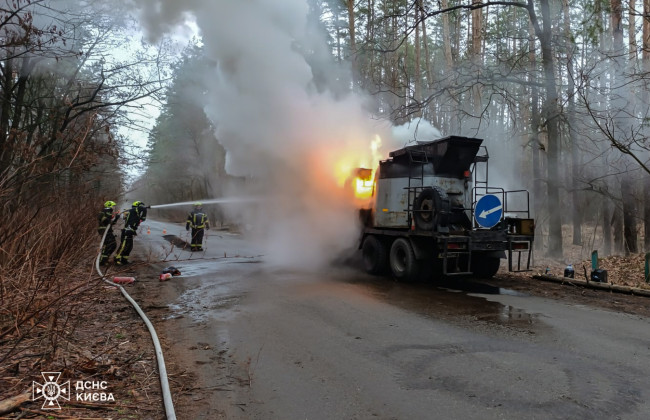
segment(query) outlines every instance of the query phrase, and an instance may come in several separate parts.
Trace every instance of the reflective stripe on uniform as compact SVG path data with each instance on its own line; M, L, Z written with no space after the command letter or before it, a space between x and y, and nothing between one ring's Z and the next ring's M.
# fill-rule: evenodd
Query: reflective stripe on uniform
M192 216L192 223L191 227L195 229L201 229L205 227L205 225L206 215L202 213L194 213ZM197 223L196 217L200 215L201 219L199 223Z
M126 242L127 238L125 237L121 244L120 249L119 247L117 254L116 252L116 257L120 258L126 244Z

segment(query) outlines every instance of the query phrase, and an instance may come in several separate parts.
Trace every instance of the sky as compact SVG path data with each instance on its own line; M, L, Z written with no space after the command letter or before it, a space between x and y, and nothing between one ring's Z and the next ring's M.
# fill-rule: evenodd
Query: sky
M132 103L140 108L137 113L132 113L128 116L137 121L138 129L128 126L121 126L118 130L118 135L123 136L127 141L127 152L132 155L140 155L146 150L150 130L154 127L156 120L160 113L160 104L148 97L146 97ZM132 30L129 38L110 53L115 59L127 61L137 52L144 48L155 56L158 46L141 26ZM193 16L188 15L186 20L164 36L166 41L170 45L172 57L179 59L184 48L190 43L200 39L200 34ZM123 168L131 183L144 173L144 165L130 164Z

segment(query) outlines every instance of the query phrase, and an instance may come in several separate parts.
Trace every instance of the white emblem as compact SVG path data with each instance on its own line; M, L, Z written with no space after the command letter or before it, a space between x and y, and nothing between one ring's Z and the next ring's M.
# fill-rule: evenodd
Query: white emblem
M33 388L32 400L36 400L40 398L44 398L42 409L52 409L56 410L61 408L58 402L59 397L65 400L70 400L70 380L60 385L58 382L62 372L41 372L42 375L45 381L42 385L34 381L32 386Z

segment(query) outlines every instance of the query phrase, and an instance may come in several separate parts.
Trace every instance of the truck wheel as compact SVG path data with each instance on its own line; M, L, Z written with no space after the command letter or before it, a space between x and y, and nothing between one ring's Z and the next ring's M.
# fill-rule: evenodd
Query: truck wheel
M362 246L362 253L363 261L366 272L373 274L381 274L386 271L387 261L387 251L385 245L376 237L371 235L366 237Z
M492 278L498 271L500 266L501 258L497 257L489 257L481 255L472 254L471 269L473 276L486 279Z
M425 188L416 198L413 206L415 225L418 229L423 230L430 231L439 225L446 226L446 223L450 208L449 199L445 191L441 187Z
M390 266L393 276L398 280L405 280L409 281L418 279L419 274L419 264L415 257L415 255L412 247L408 240L403 238L398 238L392 244L389 257Z

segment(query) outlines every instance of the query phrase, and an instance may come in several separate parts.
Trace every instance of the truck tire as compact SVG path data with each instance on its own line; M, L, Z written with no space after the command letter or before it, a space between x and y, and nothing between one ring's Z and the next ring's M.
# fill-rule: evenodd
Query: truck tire
M498 271L501 263L501 258L497 257L493 257L477 254L473 254L471 262L471 270L474 276L479 278L486 279L492 278Z
M419 275L419 264L415 257L413 248L408 240L404 238L398 238L393 243L390 250L389 259L391 271L395 279L408 281L417 280Z
M413 208L414 214L415 225L418 230L431 231L438 226L446 226L448 217L450 210L450 204L449 199L445 191L441 188L437 186L436 187L424 189L415 199Z
M362 247L362 256L365 270L370 274L381 274L385 272L387 267L387 252L386 247L376 236L370 235L364 239Z

